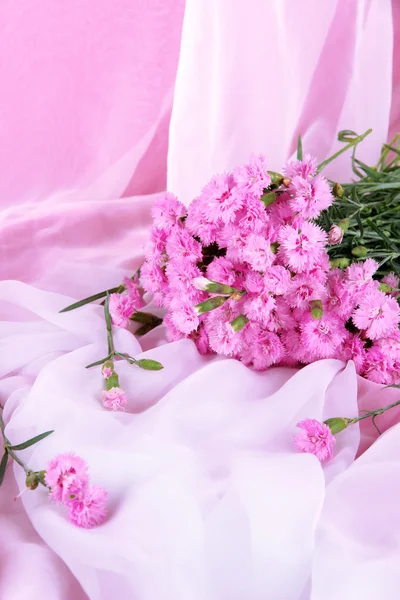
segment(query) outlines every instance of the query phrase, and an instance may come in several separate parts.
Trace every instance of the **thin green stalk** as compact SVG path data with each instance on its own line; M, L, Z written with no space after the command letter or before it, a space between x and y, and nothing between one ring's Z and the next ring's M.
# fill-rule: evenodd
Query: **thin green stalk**
M372 132L372 129L368 129L365 133L355 138L345 146L333 155L318 165L317 172L319 172L323 169L330 163L342 154L352 147L356 146Z

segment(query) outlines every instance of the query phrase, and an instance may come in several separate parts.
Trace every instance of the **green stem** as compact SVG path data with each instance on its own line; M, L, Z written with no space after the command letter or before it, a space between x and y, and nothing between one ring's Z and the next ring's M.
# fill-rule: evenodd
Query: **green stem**
M5 426L4 421L0 413L0 429L3 436L4 444L4 448L7 453L22 467L28 476L32 472L23 462L11 448L12 445L5 434ZM0 409L3 409L2 405Z
M317 172L319 172L324 169L327 165L349 149L357 145L366 137L372 132L372 129L368 129L365 133L357 137L333 155L318 165Z
M373 418L382 414L388 410L397 406L400 405L400 400L399 400L395 402L382 408L367 412L363 415L350 420L348 424L354 424L366 418Z
M108 354L110 360L115 354L112 332L112 325L111 318L109 310L109 294L107 291L105 306L104 304L104 309L106 324L107 332Z

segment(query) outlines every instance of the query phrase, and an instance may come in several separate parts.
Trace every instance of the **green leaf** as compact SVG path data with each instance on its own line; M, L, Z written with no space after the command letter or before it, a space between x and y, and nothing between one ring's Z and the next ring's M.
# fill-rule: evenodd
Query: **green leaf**
M283 180L283 175L277 172L273 171L267 171L271 178L271 184L274 185L281 185L281 184ZM264 188L264 193L266 190L266 188Z
M134 332L136 336L141 336L145 335L158 326L162 324L163 320L161 319L160 318L157 322L151 323L144 325L143 325L138 329Z
M267 192L260 197L260 199L264 204L266 207L270 205L276 200L277 196L278 195L274 192Z
M357 133L351 130L341 130L338 134L338 141L345 142L349 142L355 140L353 139L358 137Z
M59 311L61 313L68 312L85 305L95 301L103 298L107 296L107 294L116 293L121 293L126 288L122 285L110 289L109 290L103 291L79 301L72 304Z
M297 147L297 160L301 161L302 159L303 161L303 156L302 141L300 133L298 136Z
M137 322L143 324L149 324L157 321L161 321L162 323L162 319L151 313L142 312L140 311L136 311L130 318L132 321Z
M358 164L362 170L366 173L367 176L376 181L378 181L381 177L379 173L374 169L370 167L358 159L354 158L354 162Z
M101 365L108 360L112 359L111 358L111 356L108 356L106 357L88 365L85 368L87 369L92 368L92 367Z
M0 465L0 487L4 479L5 473L9 455L6 449L1 460Z
M160 362L150 359L138 359L140 360L136 360L135 364L139 367L146 370L158 371L164 368L162 364Z
M10 449L20 451L18 450L23 450L35 444L44 439L54 432L54 430L50 430L50 431L45 432L34 437L20 444L12 446L9 447L12 448Z

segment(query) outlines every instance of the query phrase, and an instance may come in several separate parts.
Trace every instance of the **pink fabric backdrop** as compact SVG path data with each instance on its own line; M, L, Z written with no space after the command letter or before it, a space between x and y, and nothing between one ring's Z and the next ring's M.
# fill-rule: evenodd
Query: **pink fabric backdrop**
M0 600L28 600L36 598L108 600L112 598L150 600L305 600L398 598L400 542L396 491L399 425L393 427L355 462L356 453L367 449L377 436L370 424L354 427L338 437L334 460L322 469L315 457L295 453L291 441L299 418L356 414L357 407L370 408L391 402L398 394L357 379L352 365L323 360L300 371L274 369L261 375L231 360L204 360L189 341L166 345L161 328L139 342L125 330L116 332L117 347L136 355L142 352L165 363L162 373L147 373L124 364L118 368L131 401L126 414L107 414L97 402L102 381L98 370L86 371L84 365L104 354L104 323L100 307L90 307L62 316L57 311L74 299L116 284L140 262L154 193L165 187L169 116L173 105L168 164L169 186L188 202L214 170L229 168L254 151L264 151L276 169L292 150L297 131L301 130L306 148L323 158L332 151L337 128L375 129L361 156L368 162L375 160L377 149L399 120L398 85L398 21L392 19L390 1L270 2L235 3L187 0L179 58L184 1L72 0L65 5L44 0L14 2L7 0L0 5L0 136L0 351L0 395L9 438L15 442L54 427L54 435L23 454L33 468L41 468L53 454L73 449L88 460L92 477L110 491L110 515L106 525L89 532L73 528L60 510L48 504L44 490L24 494L19 501L11 500L25 487L20 467L9 465L0 496ZM394 411L377 421L384 430L395 424L400 414ZM339 163L331 175L346 176L345 163Z

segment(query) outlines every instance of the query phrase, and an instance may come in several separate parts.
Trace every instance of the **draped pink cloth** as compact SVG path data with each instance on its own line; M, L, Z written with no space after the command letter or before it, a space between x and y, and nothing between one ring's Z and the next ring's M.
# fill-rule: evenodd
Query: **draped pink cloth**
M189 340L167 345L162 328L139 340L123 329L114 333L119 350L160 360L165 368L160 372L146 372L124 363L117 367L130 400L126 414L105 412L98 401L102 383L99 370L83 368L106 353L103 310L93 305L65 315L57 311L75 299L114 285L140 263L154 194L165 187L168 154L168 185L187 203L215 170L231 168L254 151L263 151L275 169L293 152L296 135L302 132L305 149L323 159L335 149L337 129L375 130L359 153L368 163L376 161L379 145L399 123L398 65L398 7L386 0L358 2L305 0L300 3L251 1L240 3L187 0L182 30L183 2L104 0L60 4L42 0L34 2L4 2L0 7L1 140L0 161L0 395L9 438L15 444L50 428L56 433L20 454L33 469L41 469L53 455L73 449L87 460L93 480L110 491L110 511L105 525L87 532L70 525L63 510L50 504L43 489L12 499L25 488L22 469L10 462L0 494L0 599L120 600L305 600L398 598L400 549L397 493L400 414L396 409L378 419L382 437L366 421L339 434L333 460L322 467L315 457L295 452L292 441L298 419L356 415L358 408L374 408L395 400L398 394L357 378L353 366L328 359L299 370L273 369L260 375L231 360L201 357ZM346 159L332 168L331 177L348 177Z

